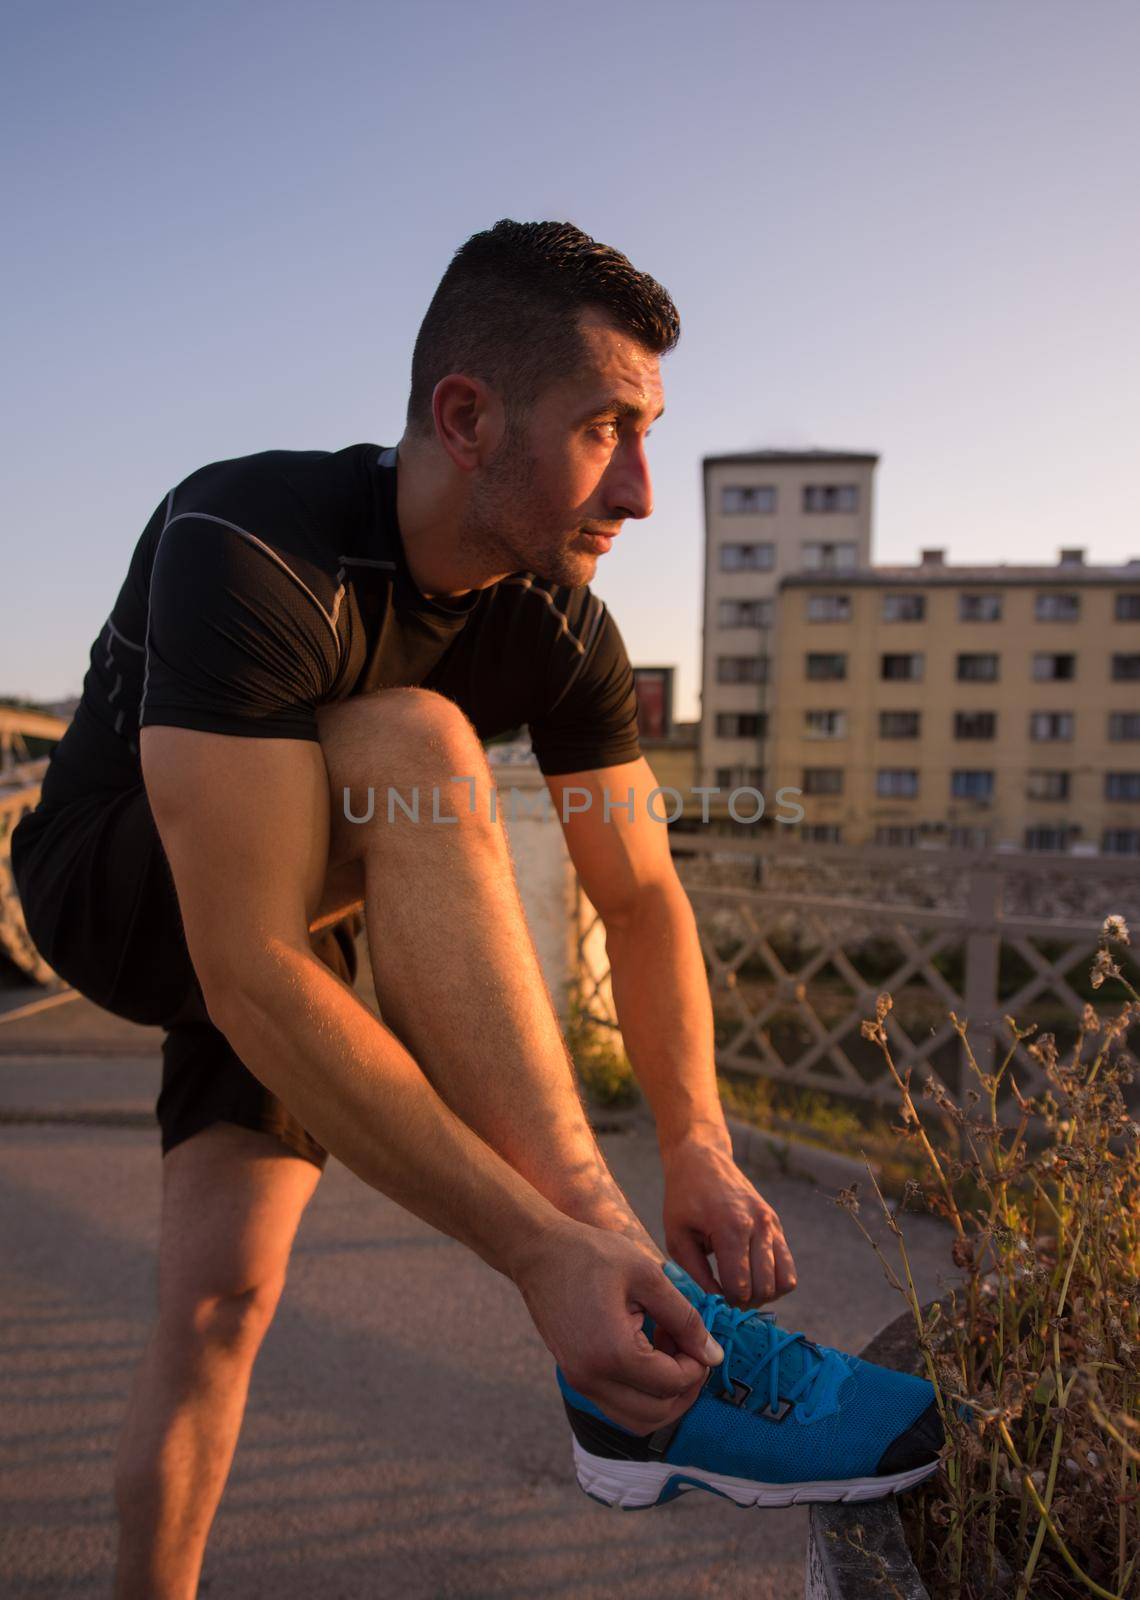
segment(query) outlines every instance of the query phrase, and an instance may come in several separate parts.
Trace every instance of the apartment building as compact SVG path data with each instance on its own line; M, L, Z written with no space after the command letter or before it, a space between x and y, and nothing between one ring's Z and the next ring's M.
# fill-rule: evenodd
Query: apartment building
M776 786L792 784L802 788L803 835L817 841L1140 854L1140 557L1122 566L1090 566L1082 549L1064 549L1056 566L950 566L941 550L929 549L914 566L790 573L779 580L769 765Z
M783 578L800 571L839 576L870 565L873 482L877 454L820 450L797 451L768 450L706 457L703 462L705 553L699 770L702 785L719 785L725 794L743 786L765 789L773 728L773 664L776 652L778 586Z

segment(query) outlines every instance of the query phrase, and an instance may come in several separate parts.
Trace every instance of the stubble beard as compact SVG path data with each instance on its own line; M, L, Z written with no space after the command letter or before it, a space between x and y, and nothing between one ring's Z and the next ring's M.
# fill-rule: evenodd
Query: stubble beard
M543 580L570 587L582 586L592 580L598 557L569 547L574 529L552 534L566 514L543 496L539 487L539 467L523 431L511 423L498 451L486 466L470 498L459 529L459 551L474 564L492 572L530 571Z

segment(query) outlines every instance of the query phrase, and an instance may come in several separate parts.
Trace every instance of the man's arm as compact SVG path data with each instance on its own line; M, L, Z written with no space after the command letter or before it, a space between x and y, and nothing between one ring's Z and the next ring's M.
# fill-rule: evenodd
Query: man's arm
M177 889L187 942L211 1018L254 1072L327 1148L368 1183L467 1245L508 1276L515 1257L538 1234L567 1220L454 1115L395 1036L314 954L308 933L325 881L329 833L328 778L319 743L299 739L232 736L164 726L145 726L139 738L144 781Z
M646 805L658 783L646 758L637 761L546 779L577 872L586 893L604 923L615 1003L631 1063L653 1111L662 1150L680 1141L700 1136L732 1149L716 1085L712 1006L692 907L672 865L666 823L652 820ZM589 792L589 803L579 794L564 795L569 786ZM659 817L666 808L660 795L652 802Z
M716 1082L712 1004L695 918L672 861L666 823L654 819L647 804L658 783L646 759L546 779L582 887L603 920L617 1015L631 1064L654 1113L666 1179L666 1241L670 1252L707 1289L717 1288L704 1255L714 1251L724 1293L741 1304L771 1299L795 1286L794 1266L777 1217L736 1167ZM563 795L570 787L588 792L589 803L579 794ZM658 818L665 808L660 795L653 803Z

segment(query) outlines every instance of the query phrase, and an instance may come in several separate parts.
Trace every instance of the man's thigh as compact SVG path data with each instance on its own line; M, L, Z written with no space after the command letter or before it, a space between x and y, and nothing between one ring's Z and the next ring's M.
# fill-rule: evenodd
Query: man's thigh
M163 1187L159 1263L159 1314L184 1327L187 1318L213 1302L261 1304L270 1311L285 1278L290 1253L299 1220L320 1179L320 1168L285 1149L272 1136L230 1123L218 1121L170 1151L163 1163Z

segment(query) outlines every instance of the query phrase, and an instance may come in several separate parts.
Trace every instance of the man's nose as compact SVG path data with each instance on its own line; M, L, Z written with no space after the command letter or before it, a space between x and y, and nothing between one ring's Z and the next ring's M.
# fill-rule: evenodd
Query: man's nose
M653 509L653 494L650 471L642 441L633 441L612 458L606 486L606 496L612 517L643 519L650 516Z

